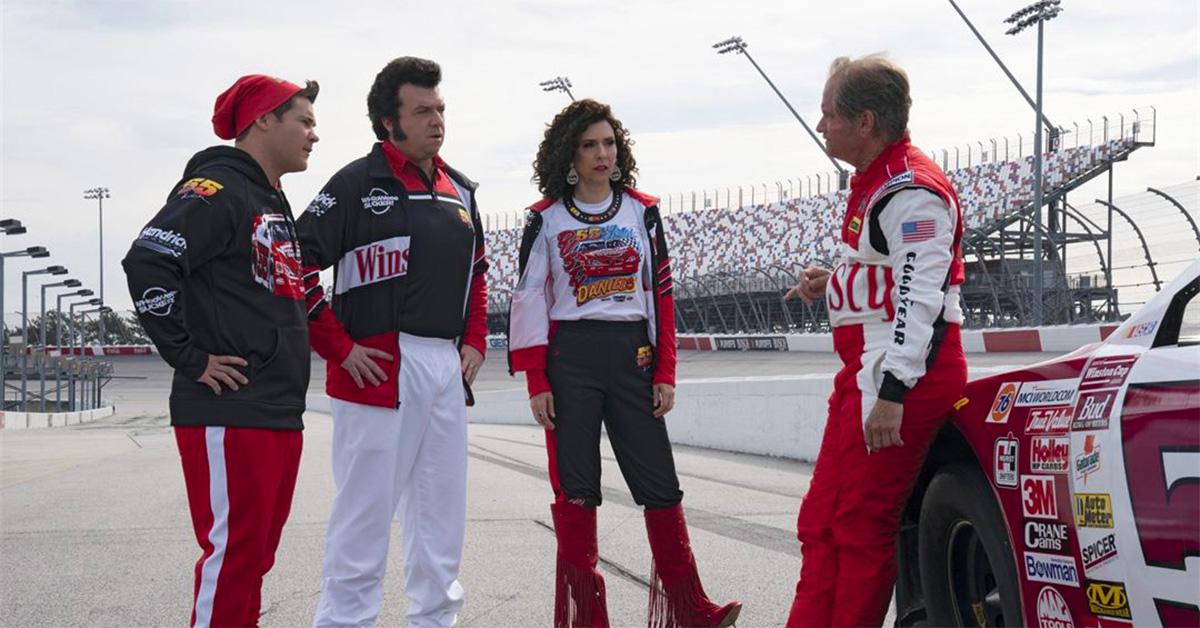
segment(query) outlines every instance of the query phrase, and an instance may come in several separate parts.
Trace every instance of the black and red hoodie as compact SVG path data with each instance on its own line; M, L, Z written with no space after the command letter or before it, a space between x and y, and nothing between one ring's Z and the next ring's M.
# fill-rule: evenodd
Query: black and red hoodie
M122 262L138 318L163 358L175 369L170 398L171 425L252 427L275 429L301 429L310 367L301 266L293 217L285 195L273 186L257 162L247 153L234 147L216 146L197 153L187 164L183 177L172 189L163 208L142 229ZM250 382L236 391L224 388L220 396L197 380L205 371L209 354L241 356L249 363L242 370Z
M304 271L311 345L327 362L327 393L333 398L380 407L397 407L400 359L397 332L429 337L453 339L477 349L482 355L486 350L486 277L488 265L484 255L484 237L475 197L477 185L436 157L432 179L389 142L377 143L369 154L337 171L296 222L304 258ZM360 389L341 365L355 343L389 352L394 360L377 362L389 376L387 381ZM319 281L319 271L334 266L334 294L330 304Z

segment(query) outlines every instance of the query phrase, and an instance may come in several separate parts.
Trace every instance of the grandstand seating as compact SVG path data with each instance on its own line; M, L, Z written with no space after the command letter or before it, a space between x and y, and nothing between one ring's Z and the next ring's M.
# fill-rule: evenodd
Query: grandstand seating
M670 213L664 219L676 277L702 276L716 271L779 268L796 269L818 260L830 260L836 256L837 237L847 192L840 192L736 209L707 209ZM1032 156L1014 161L999 161L974 165L947 172L962 202L966 226L978 228L1031 201L1033 170ZM1045 155L1044 188L1053 191L1100 166L1111 154L1133 148L1134 138L1124 138L1097 145L1076 147ZM489 278L493 307L505 307L515 280L520 227L488 231L486 244L491 267Z

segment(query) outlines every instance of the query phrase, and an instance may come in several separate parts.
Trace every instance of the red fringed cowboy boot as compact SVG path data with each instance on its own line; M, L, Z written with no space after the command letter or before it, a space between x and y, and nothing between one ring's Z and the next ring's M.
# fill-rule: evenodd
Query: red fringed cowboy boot
M735 601L722 606L717 605L707 597L702 585L691 549L682 504L671 507L644 511L649 541L654 561L648 618L650 628L715 627L723 628L733 625L741 611L741 603Z
M555 618L554 623L556 628L608 628L604 578L596 568L598 560L596 510L564 501L552 503L551 508L557 540L556 589L555 594Z

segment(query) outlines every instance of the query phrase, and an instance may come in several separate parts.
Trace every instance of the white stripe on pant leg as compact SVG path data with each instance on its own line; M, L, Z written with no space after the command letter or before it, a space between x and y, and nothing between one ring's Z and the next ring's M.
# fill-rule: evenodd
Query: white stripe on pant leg
M207 628L211 622L218 578L220 574L227 545L229 505L224 445L225 427L205 427L206 451L208 461L210 504L213 516L213 522L207 539L213 546L213 552L204 563L201 572L201 582L197 595L195 613L196 620L194 625L198 628Z

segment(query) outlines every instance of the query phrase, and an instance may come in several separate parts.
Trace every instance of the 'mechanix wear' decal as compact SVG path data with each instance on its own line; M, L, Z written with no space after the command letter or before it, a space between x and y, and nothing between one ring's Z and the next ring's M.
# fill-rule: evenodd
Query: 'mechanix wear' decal
M169 315L177 297L177 291L168 291L161 287L151 287L144 291L141 298L134 302L135 308L138 314L147 314L155 316L164 317Z
M363 245L347 252L339 262L336 280L335 294L341 294L355 288L407 275L410 249L410 236L397 236Z
M1086 593L1089 603L1089 611L1098 616L1128 620L1133 619L1124 583L1095 580L1090 580L1087 586Z
M134 245L178 258L186 253L188 244L185 237L176 231L149 226L142 230Z
M279 296L295 299L304 299L304 291L301 276L301 258L294 232L287 218L281 214L263 214L254 217L252 241L253 256L252 271L255 282L270 290Z
M558 251L578 305L597 299L606 299L620 302L631 298L638 288L638 278L642 257L640 240L631 228L614 225L606 225L559 232L557 239Z

